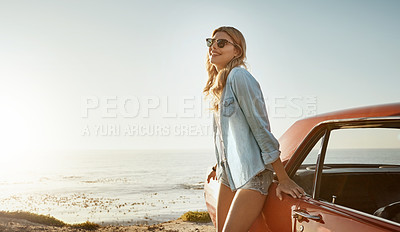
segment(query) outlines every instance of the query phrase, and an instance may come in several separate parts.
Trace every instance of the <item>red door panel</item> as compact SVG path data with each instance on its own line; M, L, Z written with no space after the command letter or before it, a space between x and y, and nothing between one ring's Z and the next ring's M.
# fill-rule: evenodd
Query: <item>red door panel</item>
M251 232L271 231L274 232L291 232L293 227L292 220L292 210L296 208L299 204L300 200L291 197L285 194L281 202L276 196L276 190L277 184L273 183L269 189L269 194L266 201L264 206L262 212L259 217L259 223L263 223L263 225L267 228L263 230L253 229L256 228L263 228L255 223L253 225Z
M400 231L400 228L394 225L388 224L384 222L361 214L357 214L357 212L347 211L339 207L335 207L334 205L317 201L309 197L304 197L300 202L299 207L293 210L292 215L294 215L293 219L294 231L317 232L339 231L340 232L356 232L360 231L367 232Z

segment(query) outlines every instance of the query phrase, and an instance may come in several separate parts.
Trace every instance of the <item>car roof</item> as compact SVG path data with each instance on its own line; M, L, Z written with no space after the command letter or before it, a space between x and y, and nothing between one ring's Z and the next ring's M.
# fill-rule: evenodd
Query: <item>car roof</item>
M331 112L318 115L299 120L294 123L279 139L281 153L280 157L283 162L289 160L294 153L307 135L311 132L314 127L323 122L329 120L341 119L364 118L381 117L400 116L400 103L390 103L392 104L387 104L370 106L354 108Z

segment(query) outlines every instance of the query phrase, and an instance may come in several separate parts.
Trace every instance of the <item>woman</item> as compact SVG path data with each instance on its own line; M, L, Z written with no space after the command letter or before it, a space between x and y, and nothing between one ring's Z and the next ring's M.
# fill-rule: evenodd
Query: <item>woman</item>
M207 69L209 78L203 91L207 96L211 97L212 109L214 113L214 138L217 163L208 177L208 183L211 178L217 179L220 184L220 189L217 201L216 214L216 231L242 232L248 230L263 208L269 187L273 179L274 170L280 182L276 190L277 197L282 201L282 192L290 195L295 198L300 197L305 191L289 178L279 158L279 143L271 133L263 96L259 84L246 69L245 61L246 55L246 45L244 37L240 31L232 27L220 27L212 32L212 38L205 39L209 48L207 59Z

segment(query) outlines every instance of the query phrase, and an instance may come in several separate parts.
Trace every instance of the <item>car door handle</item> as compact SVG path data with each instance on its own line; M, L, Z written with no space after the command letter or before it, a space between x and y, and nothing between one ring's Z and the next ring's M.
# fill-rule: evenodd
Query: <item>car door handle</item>
M321 216L319 215L311 215L307 212L303 210L293 210L293 218L299 219L306 218L312 220L319 221L321 220Z

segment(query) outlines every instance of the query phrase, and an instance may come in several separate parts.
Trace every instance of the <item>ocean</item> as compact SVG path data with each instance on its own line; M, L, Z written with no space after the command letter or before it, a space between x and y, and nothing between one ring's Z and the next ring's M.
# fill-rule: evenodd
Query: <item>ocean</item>
M87 221L98 223L103 225L110 224L128 225L137 224L154 224L178 218L187 211L205 211L206 207L204 199L204 181L211 166L215 164L215 156L213 152L201 151L87 151L63 152L58 154L46 155L24 159L18 159L11 163L3 162L0 172L0 210L7 211L23 210L40 214L49 215L68 223L79 223Z

